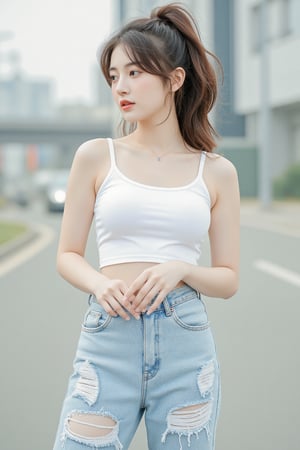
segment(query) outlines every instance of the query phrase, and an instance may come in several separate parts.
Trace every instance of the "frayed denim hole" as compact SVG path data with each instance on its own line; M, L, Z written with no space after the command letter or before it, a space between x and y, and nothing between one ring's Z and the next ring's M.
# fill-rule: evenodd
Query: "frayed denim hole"
M89 406L91 406L96 403L99 393L99 382L97 374L95 369L92 364L88 361L84 361L80 366L78 370L79 377L75 385L74 391L72 395L74 397L79 397L83 399Z
M212 391L214 383L215 377L215 364L213 360L211 360L200 368L197 378L197 383L201 396L205 396Z
M66 438L68 438L78 443L87 445L95 449L98 448L110 446L114 446L116 450L121 450L123 447L118 437L119 429L119 424L115 418L108 413L96 412L73 411L66 419L65 422L64 435L62 441L65 442Z
M178 435L180 450L182 450L182 436L186 436L189 447L191 444L191 438L193 435L197 438L199 438L199 433L205 430L209 438L209 424L212 412L213 403L211 399L209 401L202 403L181 408L171 410L167 417L167 428L162 437L161 442L165 444L167 436L169 433Z

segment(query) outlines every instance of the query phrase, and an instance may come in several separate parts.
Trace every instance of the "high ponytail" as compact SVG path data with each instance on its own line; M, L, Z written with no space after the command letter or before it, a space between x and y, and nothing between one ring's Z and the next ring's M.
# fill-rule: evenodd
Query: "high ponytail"
M183 86L175 93L175 107L181 133L186 143L196 149L211 152L216 145L215 140L217 134L209 120L208 115L214 105L217 95L217 77L212 63L209 59L213 59L219 63L218 59L203 46L196 23L190 13L179 4L174 3L153 9L149 18L144 18L133 20L126 25L104 45L100 58L101 67L108 83L110 84L109 69L111 56L115 47L120 44L124 45L130 58L138 64L145 71L161 77L165 83L169 82L171 73L176 67L181 67L185 70L186 76Z

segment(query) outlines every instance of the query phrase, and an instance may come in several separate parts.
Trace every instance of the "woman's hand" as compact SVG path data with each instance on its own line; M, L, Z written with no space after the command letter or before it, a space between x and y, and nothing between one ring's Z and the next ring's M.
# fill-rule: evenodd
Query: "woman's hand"
M133 311L136 313L145 312L146 308L157 294L156 299L150 307L147 312L148 315L152 313L161 303L169 292L173 290L183 278L187 272L187 264L180 261L171 261L165 263L157 264L143 271L135 280L131 285L124 296L123 303L126 304L130 303Z
M130 312L135 318L139 319L139 314L135 313L134 309L132 308L131 303L124 299L124 295L128 290L128 286L122 280L112 279L107 278L105 281L101 281L101 285L94 290L94 294L96 298L98 303L103 307L108 314L114 317L119 316L126 320L130 320L130 318L126 311L126 310Z

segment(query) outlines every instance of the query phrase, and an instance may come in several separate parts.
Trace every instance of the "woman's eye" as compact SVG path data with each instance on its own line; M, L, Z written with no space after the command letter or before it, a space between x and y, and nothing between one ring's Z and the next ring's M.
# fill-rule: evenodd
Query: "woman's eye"
M116 75L110 75L110 77L109 77L111 82L112 82L116 81L117 77Z
M137 70L131 70L130 72L130 76L132 76L133 77L138 75L139 73L139 71Z

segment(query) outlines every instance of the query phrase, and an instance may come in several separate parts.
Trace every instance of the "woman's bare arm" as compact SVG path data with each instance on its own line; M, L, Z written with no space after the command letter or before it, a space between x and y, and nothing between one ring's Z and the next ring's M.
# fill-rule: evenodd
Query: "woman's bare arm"
M61 276L74 286L85 292L92 293L108 313L114 316L119 315L125 319L130 319L122 305L123 296L127 289L127 285L121 280L110 279L91 266L84 257L88 237L93 217L95 200L97 191L109 169L110 163L107 148L107 142L100 139L95 139L82 144L77 151L73 162L69 178L64 213L62 223L57 255L57 269Z
M75 155L69 177L65 204L57 255L57 268L60 275L73 285L78 288L86 292L93 292L95 287L102 275L89 264L84 258L85 250L89 232L93 218L93 212L96 193L95 189L97 178L97 174L100 170L101 160L101 153L104 154L100 139L86 142L80 146Z
M223 158L217 158L210 162L213 170L214 187L212 187L214 199L214 204L211 211L211 225L209 230L209 234L211 254L211 267L205 267L189 266L188 274L182 279L187 283L204 294L204 295L223 298L229 298L235 293L238 287L239 273L240 231L240 199L237 173L234 167L230 162Z

